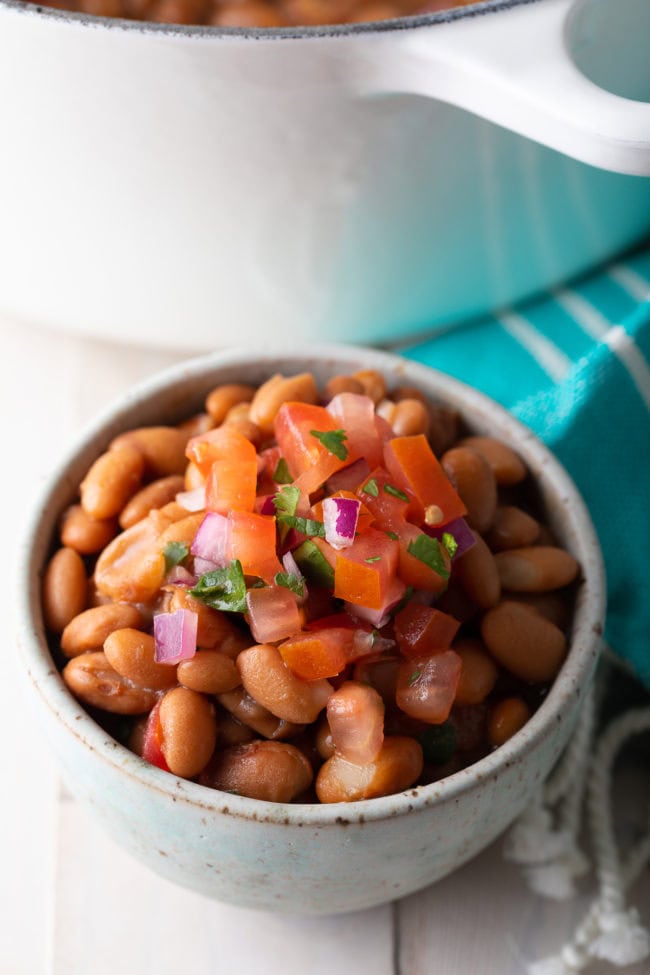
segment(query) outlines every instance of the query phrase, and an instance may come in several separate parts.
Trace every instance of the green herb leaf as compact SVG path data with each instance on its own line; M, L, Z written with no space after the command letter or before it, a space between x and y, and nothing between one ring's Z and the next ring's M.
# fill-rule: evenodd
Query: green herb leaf
M303 580L294 574L290 573L276 573L275 580L276 585L286 588L298 596L303 598L304 592L304 585Z
M379 491L377 482L375 478L371 478L362 488L362 492L367 494L373 497L378 497Z
M310 519L291 515L278 515L278 521L284 526L295 529L305 535L312 537L325 537L325 528L324 523Z
M214 570L201 576L195 587L188 591L191 595L215 609L230 612L246 612L246 585L242 567L240 560L232 560L229 567Z
M425 761L437 765L445 764L453 755L457 747L457 735L454 725L450 722L446 722L440 725L428 727L418 738L422 747Z
M317 585L333 589L334 585L334 570L316 544L310 540L306 540L292 552L294 558L300 569L309 581Z
M415 670L410 674L408 681L408 686L411 686L416 683L422 672L419 670Z
M279 490L273 497L273 504L278 517L285 515L293 516L300 500L300 491L298 487L286 485Z
M381 556L377 556L369 557L365 559L364 560L365 563L372 563L377 562L381 560Z
M348 456L348 451L343 442L348 439L343 429L338 429L333 431L323 431L311 430L310 434L316 438L328 451L341 460L346 460Z
M444 532L442 535L442 543L450 557L453 558L458 548L458 544L454 536L448 532Z
M182 563L189 554L190 549L188 545L182 542L176 541L170 541L165 546L163 550L163 554L165 561L165 573L167 573L174 567Z
M408 495L396 487L389 483L385 483L383 488L386 493L399 499L405 502L409 501Z
M407 551L430 568L438 575L447 580L450 574L446 567L441 547L438 540L425 534L420 534L416 539L409 543Z
M280 458L273 474L272 477L276 483L285 485L293 483L293 478L291 477L287 463L284 458Z
M396 532L390 531L386 531L386 535L392 540L399 540L399 536Z
M392 610L391 615L394 618L396 614L400 612L408 603L412 597L415 591L413 586L408 585L405 592L403 597L394 609Z

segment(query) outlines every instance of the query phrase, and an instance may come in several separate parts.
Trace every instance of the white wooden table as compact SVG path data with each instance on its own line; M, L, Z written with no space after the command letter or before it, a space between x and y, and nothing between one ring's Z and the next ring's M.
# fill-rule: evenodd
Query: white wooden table
M125 854L100 831L87 810L66 793L58 779L55 762L32 717L18 680L11 630L14 548L25 515L46 471L85 421L129 385L180 358L171 354L58 335L0 320L0 390L4 446L1 485L0 571L5 667L0 685L0 975L179 975L307 975L523 975L527 962L552 953L567 939L586 908L587 895L567 904L545 901L528 892L516 869L502 860L498 842L469 865L430 889L393 904L354 915L310 919L253 912L207 900L162 880ZM623 832L629 836L642 827L648 800L647 782L636 772L623 781ZM650 925L650 878L646 871L632 896ZM648 966L626 968L627 975L648 975ZM589 970L595 975L605 975L609 967L600 964Z

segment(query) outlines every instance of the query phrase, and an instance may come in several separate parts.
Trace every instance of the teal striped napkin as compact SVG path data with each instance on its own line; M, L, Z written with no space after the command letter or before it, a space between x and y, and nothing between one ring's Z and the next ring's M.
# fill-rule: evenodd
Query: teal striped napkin
M500 402L550 446L574 478L592 514L604 554L608 580L608 613L605 636L612 649L629 662L646 685L650 687L650 248L540 298L494 316L436 336L403 352L406 356L439 369L469 383Z

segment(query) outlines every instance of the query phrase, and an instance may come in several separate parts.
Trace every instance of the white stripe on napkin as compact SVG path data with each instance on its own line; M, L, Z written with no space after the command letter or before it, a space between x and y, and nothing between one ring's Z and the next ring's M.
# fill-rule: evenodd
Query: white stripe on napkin
M609 266L608 275L636 301L639 302L650 300L650 283L639 273L625 264L620 263Z
M650 411L650 368L641 351L635 343L633 339L621 325L615 325L603 337L603 341L614 353L626 368L638 392L646 406Z
M523 346L553 381L559 383L565 378L572 365L571 361L558 347L542 334L525 318L514 311L502 313L498 320L504 330Z
M584 331L588 335L596 341L602 341L605 335L612 325L601 312L579 294L567 288L562 288L553 292L553 296Z

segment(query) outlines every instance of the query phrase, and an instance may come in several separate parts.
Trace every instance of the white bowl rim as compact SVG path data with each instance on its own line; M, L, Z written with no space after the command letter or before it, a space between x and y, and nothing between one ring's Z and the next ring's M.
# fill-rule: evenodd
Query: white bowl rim
M233 348L189 359L145 380L105 409L84 429L45 484L26 527L18 556L17 595L18 644L28 677L43 701L71 735L103 761L147 788L214 813L284 825L328 826L393 818L439 802L455 800L479 780L496 777L502 769L522 762L562 719L566 699L585 695L597 659L605 607L605 582L601 555L593 524L581 497L566 471L536 436L502 407L478 391L434 369L389 353L359 346L327 344L285 347L275 345L254 350ZM91 441L106 442L106 428L119 415L123 420L154 396L195 376L203 384L210 373L221 368L258 363L271 376L275 365L294 359L296 369L309 367L310 360L321 359L388 372L398 366L406 383L436 387L435 396L459 406L486 412L500 424L497 434L515 438L524 459L544 462L536 481L547 480L572 514L573 540L580 551L584 580L577 604L569 653L545 700L520 732L479 761L439 781L390 796L347 803L322 804L274 803L220 792L171 775L140 759L101 728L68 691L51 657L43 629L40 601L40 571L35 552L44 544L40 531L41 515L75 457L88 448Z
M341 24L271 28L227 27L171 24L97 16L71 11L50 8L28 0L0 0L0 5L28 15L86 27L122 31L133 33L174 35L187 38L205 38L228 37L276 40L291 40L358 35L418 28L451 22L488 13L495 13L522 5L537 3L542 0L476 0L468 6L457 7L435 12L394 18L388 20Z

